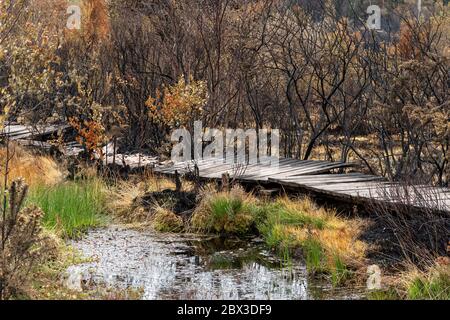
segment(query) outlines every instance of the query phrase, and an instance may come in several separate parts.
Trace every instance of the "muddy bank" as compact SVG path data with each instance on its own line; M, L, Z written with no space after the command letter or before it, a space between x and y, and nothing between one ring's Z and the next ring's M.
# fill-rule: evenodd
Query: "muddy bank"
M292 299L296 300L313 299L357 299L363 297L364 289L342 290L333 289L326 285L309 279L305 266L297 261L284 261L266 249L259 239L238 240L192 235L161 234L150 231L142 232L116 226L90 231L83 240L71 243L84 255L91 258L92 262L70 267L67 271L68 277L66 283L75 288L86 289L99 285L103 285L123 289L134 289L142 291L142 298L151 300L176 299Z

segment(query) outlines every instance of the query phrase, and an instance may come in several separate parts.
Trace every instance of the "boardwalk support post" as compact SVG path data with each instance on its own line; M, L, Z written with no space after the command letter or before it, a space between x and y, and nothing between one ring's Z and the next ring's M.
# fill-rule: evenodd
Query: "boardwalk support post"
M231 188L230 183L230 177L229 173L223 173L222 176L222 180L221 187L222 191L230 191Z
M181 192L182 188L182 184L179 173L178 174L178 170L176 170L175 173L175 180L176 188L176 192Z

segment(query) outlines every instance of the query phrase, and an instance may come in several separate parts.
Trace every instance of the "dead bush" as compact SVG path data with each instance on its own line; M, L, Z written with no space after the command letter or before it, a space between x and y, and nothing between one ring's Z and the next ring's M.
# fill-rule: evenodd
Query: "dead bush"
M20 210L23 204L27 193L28 188L23 182L23 180L16 180L12 184L8 193L8 203L3 208L2 218L0 222L1 237L0 250L0 299L8 299L21 296L26 292L30 270L46 257L46 237L42 234L41 220L43 216L43 212L38 208L34 207L30 207Z
M446 255L449 231L450 227L450 214L439 190L428 186L416 185L406 183L377 188L377 197L380 201L374 201L370 207L371 211L375 212L377 221L390 235L390 244L398 254L401 261L423 268L428 266L428 262L441 255Z

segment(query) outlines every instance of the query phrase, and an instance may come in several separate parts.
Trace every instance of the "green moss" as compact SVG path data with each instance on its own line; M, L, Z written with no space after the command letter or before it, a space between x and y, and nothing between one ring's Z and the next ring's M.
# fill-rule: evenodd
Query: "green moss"
M76 292L69 289L65 286L61 280L61 277L69 266L76 265L93 261L90 259L84 258L77 250L70 246L62 243L56 247L54 254L56 255L54 259L50 259L44 263L31 270L32 276L31 287L29 291L29 296L23 297L25 299L52 300L84 299L88 298L85 293Z

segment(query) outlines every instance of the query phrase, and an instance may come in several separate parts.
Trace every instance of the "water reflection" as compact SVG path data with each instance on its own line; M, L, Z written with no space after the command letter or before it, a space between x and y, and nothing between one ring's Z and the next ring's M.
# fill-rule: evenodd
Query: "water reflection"
M256 241L223 241L219 239L185 235L171 235L148 232L143 232L115 227L91 231L83 240L72 243L86 256L93 258L93 262L70 267L68 271L71 277L82 278L84 282L91 286L98 284L122 288L139 288L143 290L143 298L151 300L171 299L312 299L317 288L309 291L305 267L297 262L290 266L284 266L280 260Z

